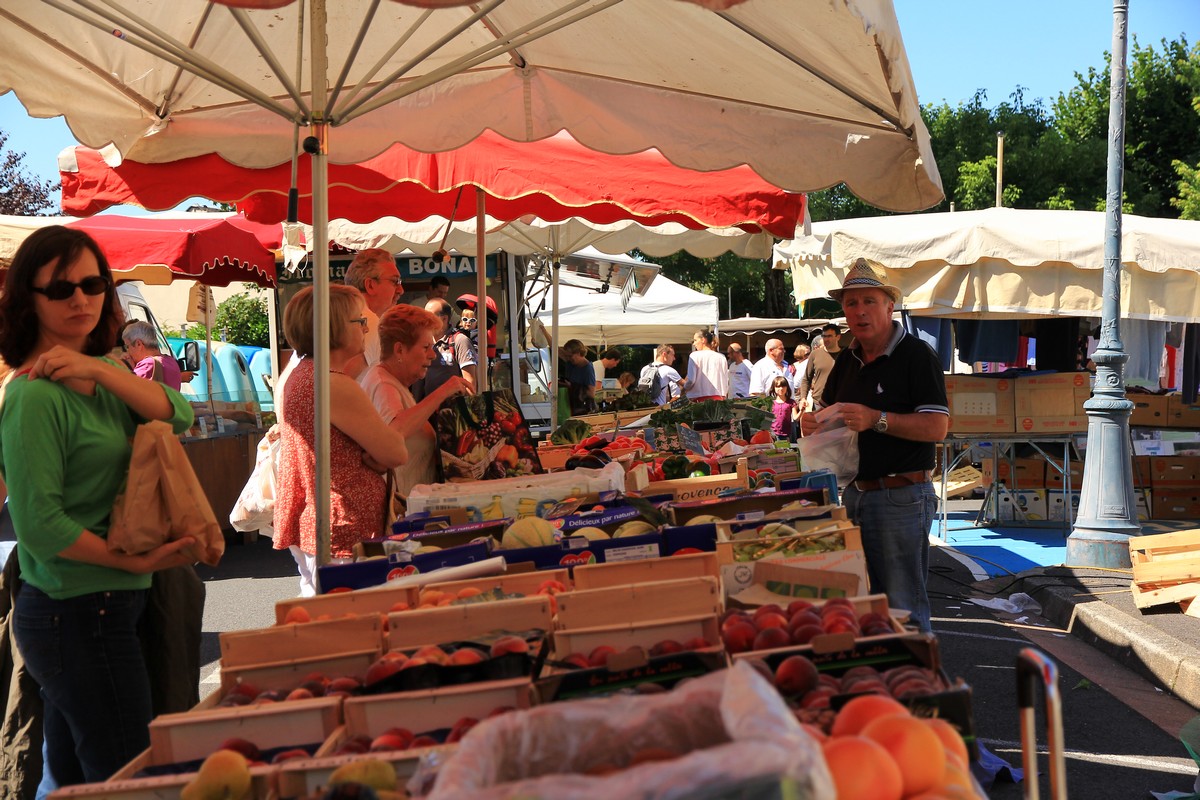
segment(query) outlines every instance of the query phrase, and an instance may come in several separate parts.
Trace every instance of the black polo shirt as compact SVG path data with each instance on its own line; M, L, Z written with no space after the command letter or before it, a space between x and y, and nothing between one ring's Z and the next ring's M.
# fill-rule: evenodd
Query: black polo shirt
M893 322L893 335L884 354L869 364L863 364L859 343L840 352L827 381L822 398L824 406L839 402L857 403L879 410L897 414L920 412L949 414L943 370L935 353L925 342L905 332L898 322ZM875 479L891 474L933 469L935 462L935 443L917 442L867 430L858 434L860 457L858 479Z

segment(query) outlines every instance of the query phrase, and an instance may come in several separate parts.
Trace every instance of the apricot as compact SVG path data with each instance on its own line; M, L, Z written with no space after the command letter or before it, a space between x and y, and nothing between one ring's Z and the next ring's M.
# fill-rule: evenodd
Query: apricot
M480 650L472 647L461 647L453 652L448 659L448 664L453 665L464 665L477 664L483 662L486 658L485 654Z
M838 800L899 800L903 795L903 779L900 769L890 754L876 742L860 736L836 736L823 744L822 751L837 791Z
M302 605L297 605L290 608L284 617L283 624L289 624L306 623L311 621L311 616L307 610Z
M406 666L410 659L401 660L390 658L386 655L373 662L368 668L364 677L364 683L368 685L376 684L396 673Z
M405 750L409 748L415 737L409 729L393 727L387 730L372 740L368 748L370 752L376 752L390 750Z
M507 635L499 638L491 645L491 657L497 657L508 654L523 654L529 652L529 646L527 641L523 637L512 635Z
M208 756L201 765L195 777L183 787L180 793L181 800L207 800L211 798L240 798L248 794L251 784L251 775L247 759L238 751L227 749L220 749Z
M414 658L421 658L430 663L444 665L449 662L449 656L442 648L436 645L427 645L418 649L413 655Z
M648 654L652 657L656 657L683 652L686 649L683 644L675 640L664 640L657 643L651 647Z
M410 609L410 604L406 601L399 601L390 606L389 613L405 611Z
M464 587L458 591L456 595L457 599L467 599L482 594L482 590L477 587Z
M754 650L767 650L785 647L791 644L791 640L785 629L778 627L771 627L760 630L756 635L752 645Z
M895 715L910 716L908 709L897 701L889 697L871 694L856 697L847 702L838 712L834 720L831 730L832 737L858 734L871 722L877 719Z
M783 614L783 608L774 603L770 603L757 607L751 616L756 619L765 614Z
M357 678L348 676L343 676L330 681L327 688L327 693L338 692L346 692L351 694L355 694L361 689L362 683Z
M310 699L316 697L310 689L303 687L297 687L289 692L284 699L288 701L306 699Z
M861 736L873 740L887 750L899 768L903 779L904 795L910 795L930 790L940 782L945 771L946 760L944 748L939 737L923 720L907 715L897 715L876 718L861 729Z
M782 694L790 696L801 696L816 688L819 683L819 673L813 662L801 655L793 655L781 661L775 671L774 680L775 685Z
M792 644L799 645L807 645L817 636L827 633L822 627L818 625L804 624L790 630L789 637Z
M930 718L921 720L931 728L941 741L947 753L957 758L965 766L969 760L969 755L967 747L959 732L955 726L941 718Z
M785 611L786 615L790 618L801 611L806 611L813 608L814 604L808 600L800 599L790 601Z
M593 649L587 657L588 664L592 667L607 666L607 661L609 656L617 652L614 647L607 645L600 645Z

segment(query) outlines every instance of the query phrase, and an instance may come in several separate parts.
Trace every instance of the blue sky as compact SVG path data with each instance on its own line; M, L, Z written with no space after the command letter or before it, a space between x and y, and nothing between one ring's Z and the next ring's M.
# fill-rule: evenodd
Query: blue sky
M1018 85L1026 89L1026 99L1043 98L1048 102L1075 84L1074 73L1102 65L1102 54L1111 48L1112 4L1107 0L1006 0L999 2L980 0L894 0L921 103L948 101L953 106L971 97L977 89L986 89L988 107L1007 99ZM40 120L30 119L11 92L0 98L0 128L9 134L7 148L26 153L25 165L29 171L51 180L57 176L56 153L75 142L62 119ZM1129 31L1144 46L1185 35L1191 44L1200 39L1200 0L1130 0Z

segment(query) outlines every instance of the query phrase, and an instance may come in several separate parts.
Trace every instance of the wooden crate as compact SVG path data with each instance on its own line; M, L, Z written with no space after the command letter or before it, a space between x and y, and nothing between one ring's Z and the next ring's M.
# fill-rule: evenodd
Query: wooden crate
M946 491L943 499L965 495L982 486L982 473L972 466L969 465L955 469L946 475ZM933 485L940 494L942 483L941 475L933 477Z
M720 572L716 553L711 552L698 553L632 561L582 565L574 569L575 590L593 589L631 584L699 577L718 577Z
M703 638L714 648L721 647L720 626L716 615L697 615L693 616L656 619L634 623L614 624L554 631L554 659L561 659L572 653L589 654L599 646L608 645L620 652L632 647L640 647L648 651L655 645L666 640L672 640L682 643L697 637Z
M459 641L464 641L499 630L521 631L535 629L550 631L552 627L551 597L544 595L474 604L457 605L393 613L389 617L388 648L394 650Z
M1168 603L1184 603L1200 595L1200 528L1169 533L1131 537L1129 542L1133 576L1132 592L1136 607L1143 608Z
M736 471L732 473L651 482L639 490L641 495L673 494L676 501L684 502L714 497L727 490L749 491L748 465L745 458L738 458L736 467Z
M276 626L269 628L224 632L219 635L222 668L231 669L286 660L325 656L333 653L364 650L382 650L384 637L382 616L377 613L371 616L353 616L344 618Z
M337 592L309 597L290 598L276 602L275 608L276 624L283 624L289 611L297 607L302 607L314 621L328 614L332 618L367 614L386 615L396 603L405 602L412 606L416 605L416 588L411 586L392 588L378 588L374 587L364 590Z
M557 629L583 628L599 625L635 622L654 618L688 616L699 614L717 614L721 611L720 590L717 579L712 576L632 584L564 593L557 595L558 611L555 625Z
M550 580L556 580L570 588L571 580L567 569L520 572L438 583L431 583L421 586L420 590L435 589L452 595L465 588L476 588L485 592L498 589L507 594L517 594L527 596L535 595L542 584Z

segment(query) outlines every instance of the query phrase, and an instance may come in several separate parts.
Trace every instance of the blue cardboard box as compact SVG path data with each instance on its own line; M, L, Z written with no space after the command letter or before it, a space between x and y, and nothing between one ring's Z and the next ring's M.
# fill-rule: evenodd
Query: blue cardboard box
M392 578L435 571L442 568L476 562L492 557L492 548L487 542L452 547L434 552L410 556L406 554L391 554L386 557L344 564L331 564L318 567L318 578L322 594L340 588L357 589L380 585Z

